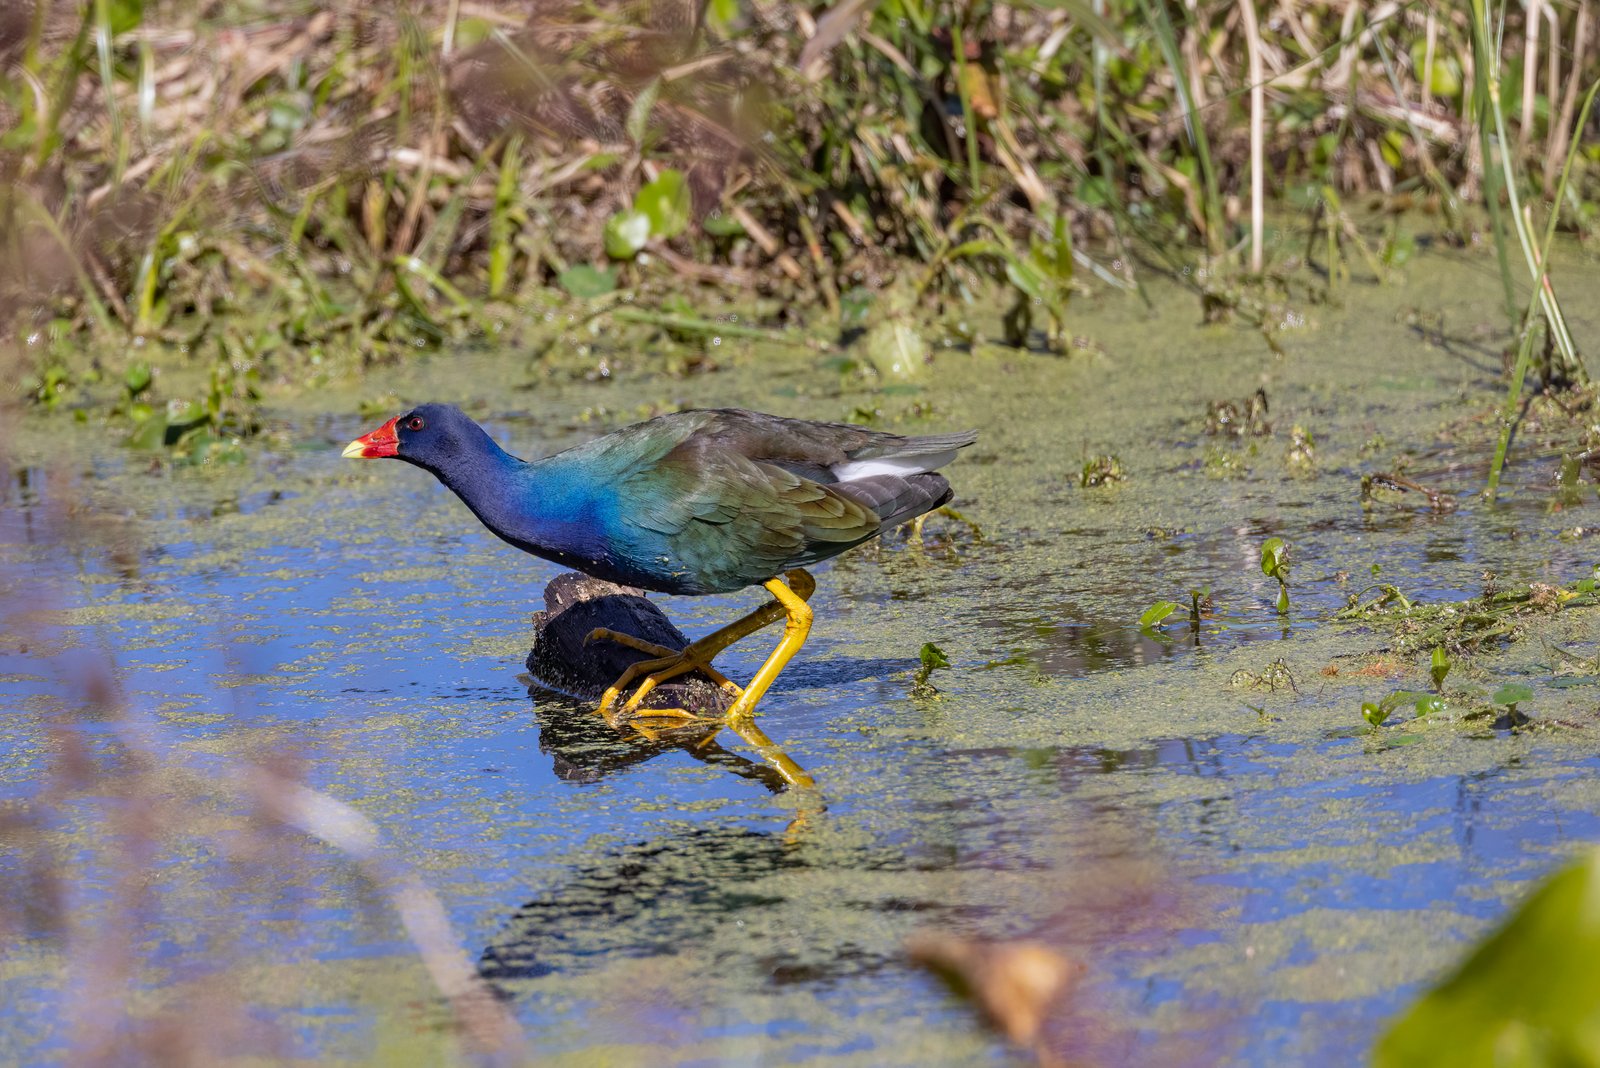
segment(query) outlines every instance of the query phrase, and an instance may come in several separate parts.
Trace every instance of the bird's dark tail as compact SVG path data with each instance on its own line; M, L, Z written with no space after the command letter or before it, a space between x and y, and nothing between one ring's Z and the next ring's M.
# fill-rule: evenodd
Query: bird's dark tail
M880 531L888 530L947 503L954 494L949 482L941 475L930 473L916 473L905 476L893 475L875 475L833 485L832 490L872 510L881 520Z

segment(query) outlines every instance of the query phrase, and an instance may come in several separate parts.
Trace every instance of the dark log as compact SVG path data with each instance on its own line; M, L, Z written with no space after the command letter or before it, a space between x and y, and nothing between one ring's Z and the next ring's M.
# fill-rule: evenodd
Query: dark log
M676 651L690 642L640 590L610 583L572 571L557 576L545 589L546 610L534 614L535 642L525 663L529 672L542 686L577 698L598 702L604 693L632 664L653 658L646 653L609 640L586 641L596 628L607 628ZM733 702L731 695L698 672L690 672L655 687L630 719L650 721L649 710L678 708L719 722ZM659 717L650 725L658 727L664 722Z

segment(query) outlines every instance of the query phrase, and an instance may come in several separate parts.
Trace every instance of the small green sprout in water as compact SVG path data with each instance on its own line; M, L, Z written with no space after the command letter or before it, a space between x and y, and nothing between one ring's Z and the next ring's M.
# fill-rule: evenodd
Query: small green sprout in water
M1574 584L1573 591L1579 595L1591 595L1600 590L1600 564L1592 566L1592 577L1580 580Z
M1372 731L1377 732L1399 708L1408 704L1413 705L1417 720L1423 720L1442 713L1446 707L1444 700L1436 695L1406 690L1397 690L1376 702L1362 702L1361 715Z
M915 696L929 697L938 695L939 691L927 680L935 670L951 667L950 661L944 651L934 643L928 642L923 645L919 653L920 665L913 681L912 691Z
M1173 601L1161 600L1153 603L1141 616L1138 623L1140 630L1149 633L1153 628L1157 628L1170 616L1183 606Z
M1278 614L1287 614L1289 607L1289 567L1287 546L1281 538L1273 537L1262 544L1260 564L1263 574L1279 582L1279 594L1276 604Z
M145 423L154 413L154 408L142 397L153 385L153 372L149 363L139 359L129 366L124 374L125 397L116 410L126 415L136 424Z
M1159 630L1167 619L1185 607L1181 603L1160 599L1149 606L1138 621L1139 630L1147 635ZM1212 607L1211 589L1207 587L1203 589L1193 588L1189 591L1189 603L1187 617L1191 629L1198 632L1203 617L1210 614Z
M1518 710L1518 705L1533 699L1533 691L1526 684L1511 683L1502 686L1493 693L1491 700L1496 706L1504 706L1507 710L1505 720L1512 727L1520 726L1529 722L1529 717Z
M1125 469L1119 458L1113 455L1098 455L1085 462L1080 475L1080 486L1084 488L1097 487L1126 480L1127 476Z
M1443 684L1453 665L1445 651L1444 646L1437 646L1433 651L1430 666L1430 674L1436 691L1442 692Z

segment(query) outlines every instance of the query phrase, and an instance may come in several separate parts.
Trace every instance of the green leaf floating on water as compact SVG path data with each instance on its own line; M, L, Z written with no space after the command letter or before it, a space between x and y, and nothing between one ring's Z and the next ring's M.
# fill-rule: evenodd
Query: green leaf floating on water
M167 419L148 415L137 424L126 440L126 444L131 448L143 450L154 450L164 447L168 428Z
M1159 624L1174 612L1178 610L1183 606L1171 601L1162 600L1154 603L1140 617L1138 626L1142 629L1149 629Z
M1260 565L1263 574L1279 582L1279 593L1276 605L1276 609L1280 615L1287 615L1290 606L1288 588L1289 574L1288 549L1282 538L1272 537L1262 544Z
M1416 714L1419 719L1428 717L1442 713L1446 707L1444 699L1434 695L1424 695L1417 700L1415 706Z
M1375 1046L1373 1062L1379 1068L1445 1063L1456 1067L1600 1065L1600 928L1600 849L1591 849L1581 860L1543 882L1499 929L1482 942L1453 974L1420 998Z
M1504 705L1512 708L1521 703L1531 700L1534 695L1532 689L1525 684L1514 683L1504 685L1495 691L1491 700L1497 705Z
M172 399L168 402L166 412L166 422L174 426L185 426L205 421L207 417L205 410L199 402L187 400Z

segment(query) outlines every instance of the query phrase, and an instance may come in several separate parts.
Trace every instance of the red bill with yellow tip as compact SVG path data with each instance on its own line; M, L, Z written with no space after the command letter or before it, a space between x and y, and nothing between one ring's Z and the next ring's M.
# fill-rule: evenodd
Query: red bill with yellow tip
M390 458L397 457L399 443L396 429L399 416L390 420L375 430L353 441L343 449L343 458Z

